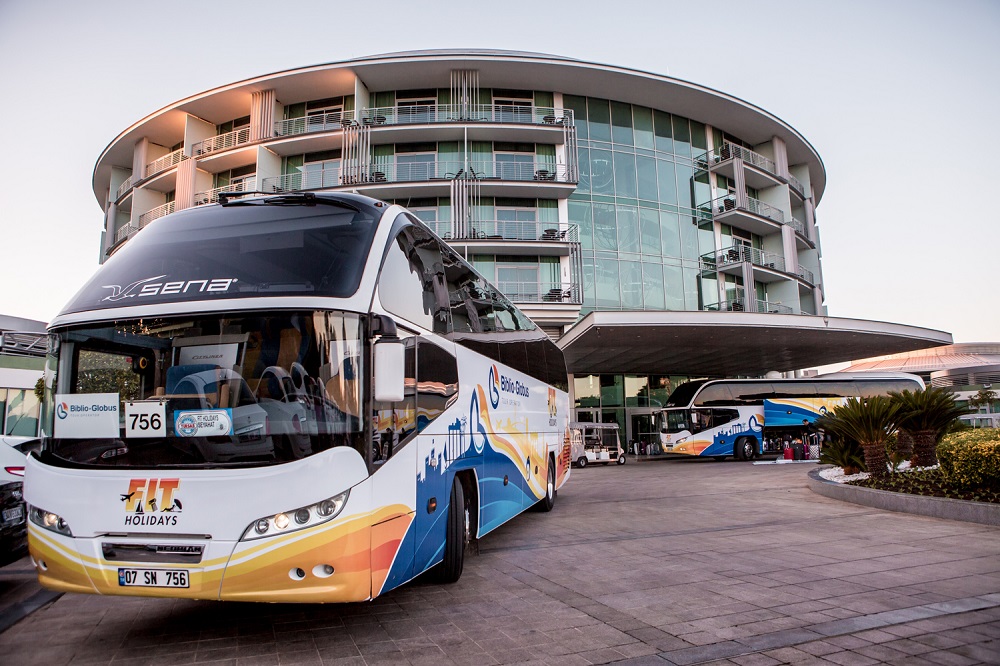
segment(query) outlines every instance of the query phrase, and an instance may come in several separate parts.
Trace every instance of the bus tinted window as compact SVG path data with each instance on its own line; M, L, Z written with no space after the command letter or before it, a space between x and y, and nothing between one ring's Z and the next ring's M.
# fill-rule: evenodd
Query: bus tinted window
M695 399L695 405L703 406L706 405L713 405L732 404L734 400L734 396L730 393L730 386L721 382L720 384L711 384L704 386Z
M209 207L176 213L148 225L105 263L100 272L78 292L63 312L69 313L108 307L144 305L169 302L269 296L310 296L348 297L356 293L376 226L375 212L330 206L252 206Z
M388 311L424 328L440 333L448 333L451 325L451 314L442 256L439 244L426 230L415 226L406 226L398 235L387 251L380 278L379 293L382 304Z

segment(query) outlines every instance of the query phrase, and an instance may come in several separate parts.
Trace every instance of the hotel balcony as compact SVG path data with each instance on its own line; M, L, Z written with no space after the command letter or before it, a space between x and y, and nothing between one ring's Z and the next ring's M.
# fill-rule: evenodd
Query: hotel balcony
M579 252L579 226L575 224L561 225L557 222L512 221L500 220L477 220L464 222L434 221L427 223L435 232L461 253L466 250L474 253L545 256L569 256Z
M115 201L120 201L125 195L125 194L131 190L137 180L134 174L128 177L118 188L116 192Z
M742 276L743 264L752 263L754 280L763 283L777 282L793 277L808 282L811 287L814 283L812 271L798 266L794 271L787 267L783 255L746 246L736 246L701 255L702 270L737 276Z
M739 289L734 293L730 292L730 298L718 302L705 305L703 309L709 311L740 312L752 311L765 314L796 314L794 309L779 302L775 302L759 299L746 299L743 290ZM756 310L751 310L752 306Z
M565 142L564 132L574 123L572 110L552 107L497 105L455 105L445 104L365 108L358 111L343 111L280 120L274 123L274 138L289 140L274 144L274 151L281 155L338 147L340 143L311 138L307 135L337 132L353 127L367 127L375 131L371 140L373 145L414 141L440 141L457 140L466 137L470 140L511 141L542 143L557 145Z
M279 192L335 188L349 188L377 198L450 196L453 181L461 179L474 182L479 186L481 195L538 198L567 198L576 187L577 174L565 166L542 161L526 163L491 161L439 161L408 163L392 162L310 172L302 172L264 179L260 187L264 192Z
M772 160L758 153L733 143L725 142L720 148L712 150L695 157L695 162L702 168L734 179L738 159L744 166L744 177L746 184L751 187L761 189L784 183L788 184L791 190L802 199L806 198L804 185L791 174L780 174L777 164Z
M174 151L166 155L146 164L144 171L144 179L148 179L157 174L172 168L188 157L184 155L183 148Z
M218 203L220 193L254 192L256 190L255 179L248 181L244 181L236 185L230 185L213 188L205 191L197 192L194 197L194 206Z
M711 212L713 219L762 236L768 235L776 232L780 225L790 226L795 232L798 249L814 248L815 244L806 235L805 225L794 217L786 216L780 209L748 196L744 197L745 203L741 203L739 197L731 193L699 207L703 213Z
M141 229L154 220L174 212L175 208L175 202L171 201L140 215L139 220L139 228Z

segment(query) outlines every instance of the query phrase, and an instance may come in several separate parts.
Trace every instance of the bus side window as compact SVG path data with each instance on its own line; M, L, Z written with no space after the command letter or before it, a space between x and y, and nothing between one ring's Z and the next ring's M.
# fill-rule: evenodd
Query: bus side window
M387 252L380 278L379 294L382 304L388 311L424 328L438 333L447 334L451 328L451 311L442 250L440 244L428 233L419 227L409 226L401 230Z
M433 342L422 339L418 341L416 385L417 401L417 432L422 431L429 423L435 419L457 399L459 382L458 377L457 361L453 355Z

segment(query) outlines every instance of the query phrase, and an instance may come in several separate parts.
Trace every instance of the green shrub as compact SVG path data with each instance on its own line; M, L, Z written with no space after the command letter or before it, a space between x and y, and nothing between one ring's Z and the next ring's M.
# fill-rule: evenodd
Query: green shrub
M974 429L946 435L936 449L943 473L949 480L963 487L1000 490L1000 430L992 429Z
M843 468L845 474L849 475L868 470L865 465L863 449L860 444L853 440L841 439L825 442L821 449L819 463L828 464Z

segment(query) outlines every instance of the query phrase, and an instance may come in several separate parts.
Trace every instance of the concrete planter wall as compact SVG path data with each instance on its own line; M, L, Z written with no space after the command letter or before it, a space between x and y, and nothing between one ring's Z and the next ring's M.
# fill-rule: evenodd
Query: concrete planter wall
M813 492L834 499L886 510L983 524L1000 527L1000 504L913 495L859 487L829 481L819 476L820 468L809 471L809 487Z

